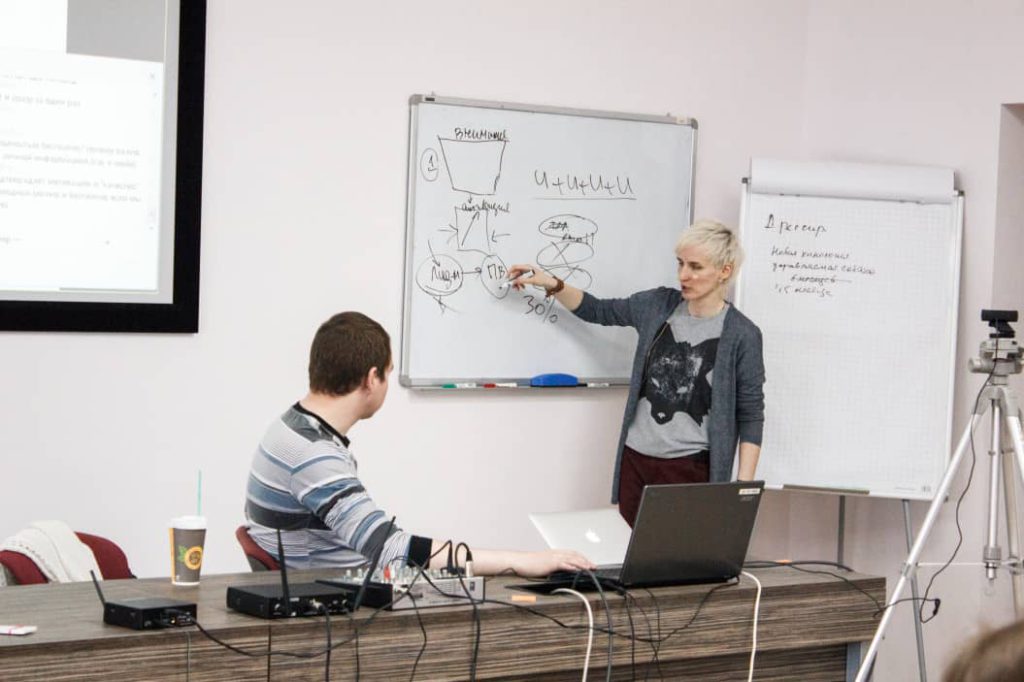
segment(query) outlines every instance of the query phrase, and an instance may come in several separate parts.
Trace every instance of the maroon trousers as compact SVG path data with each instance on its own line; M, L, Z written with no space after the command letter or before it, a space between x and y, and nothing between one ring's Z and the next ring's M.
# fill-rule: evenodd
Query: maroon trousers
M702 483L709 481L709 452L704 451L688 456L667 459L652 457L639 453L624 445L620 473L618 506L620 513L630 526L634 525L644 486L651 484Z

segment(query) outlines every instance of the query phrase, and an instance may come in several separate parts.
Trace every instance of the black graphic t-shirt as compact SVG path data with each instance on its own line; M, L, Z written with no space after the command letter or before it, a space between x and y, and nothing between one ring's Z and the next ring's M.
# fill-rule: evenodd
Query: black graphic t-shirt
M682 302L668 319L651 348L648 357L645 376L636 413L627 435L626 444L635 451L654 457L669 458L694 454L708 448L706 417L710 413L713 368L728 306L714 317L699 318L689 315L686 303Z

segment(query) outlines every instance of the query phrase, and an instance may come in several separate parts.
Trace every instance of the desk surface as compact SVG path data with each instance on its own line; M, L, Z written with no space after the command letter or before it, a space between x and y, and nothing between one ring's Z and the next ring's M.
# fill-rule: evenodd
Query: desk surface
M310 679L313 670L322 678L326 657L266 656L267 651L315 654L324 648L326 631L323 617L267 621L232 612L225 605L226 586L277 582L277 572L204 576L199 587L175 587L165 579L108 581L102 584L107 599L166 597L197 602L199 623L219 638L254 654L251 658L223 649L191 628L137 631L105 625L97 596L90 582L0 588L0 622L38 625L40 631L27 637L0 637L0 677L11 682L52 677L63 679L181 679L204 680L235 679ZM657 666L672 679L733 678L724 671L744 669L750 654L755 584L747 577L738 584L720 588L704 601L713 585L683 586L632 591L632 597L607 596L615 632L613 658L616 668L655 665L652 644L630 641L630 633L656 640L685 625L705 601L693 623L667 638L657 649ZM836 670L843 670L846 644L870 639L877 623L873 616L876 607L865 592L881 602L885 597L885 579L852 573L843 574L850 582L786 568L752 570L764 586L758 628L758 679L836 679ZM576 628L563 628L549 619L504 604L488 603L480 607L481 631L477 675L481 679L578 679L587 644L586 613L581 601L570 595L539 596L531 608ZM360 628L358 649L361 679L408 678L424 639L415 611L381 612L372 623ZM461 606L420 609L428 644L417 668L417 679L467 679L476 631L471 607ZM364 608L352 618L332 616L333 644L330 679L354 679L357 649L351 641L354 624L362 624L373 611ZM522 578L488 579L487 598L507 602L523 592L507 589ZM591 669L603 669L606 662L607 634L595 633ZM598 594L588 593L598 627L606 623L606 615ZM329 571L289 573L293 582L338 575Z

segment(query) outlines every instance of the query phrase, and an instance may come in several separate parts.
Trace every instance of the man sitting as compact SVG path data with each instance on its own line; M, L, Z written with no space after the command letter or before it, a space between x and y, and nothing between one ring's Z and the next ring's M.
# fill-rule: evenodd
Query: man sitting
M443 543L393 527L385 513L376 506L358 478L356 459L350 449L349 430L358 421L372 417L381 407L388 392L388 378L393 368L389 335L377 322L358 312L339 313L320 326L311 345L309 368L309 393L270 425L253 456L247 491L246 514L253 540L272 555L277 556L276 528L282 530L285 560L289 568L360 567L380 551L379 566L393 566L399 561L410 566L443 567L449 560L447 551L437 554ZM555 550L532 552L473 549L473 572L487 576L511 570L521 576L542 576L557 570L576 570L594 567L585 557L573 551ZM462 564L464 554L455 558Z

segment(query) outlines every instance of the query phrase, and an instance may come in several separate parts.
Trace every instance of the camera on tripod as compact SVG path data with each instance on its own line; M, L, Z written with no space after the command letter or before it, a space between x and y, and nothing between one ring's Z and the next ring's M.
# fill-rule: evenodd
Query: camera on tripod
M1015 340L1015 332L1009 323L1018 321L1018 310L996 310L982 309L981 318L993 329L988 338L981 343L979 351L979 358L971 358L968 363L970 372L989 374L1004 377L1010 374L1020 374L1022 370L1022 350Z
M990 334L990 338L1015 338L1015 333L1009 323L1018 321L1018 311L1014 310L991 310L983 309L981 312L981 319L989 324L995 331Z

